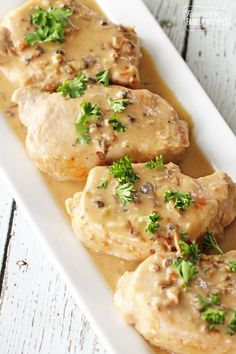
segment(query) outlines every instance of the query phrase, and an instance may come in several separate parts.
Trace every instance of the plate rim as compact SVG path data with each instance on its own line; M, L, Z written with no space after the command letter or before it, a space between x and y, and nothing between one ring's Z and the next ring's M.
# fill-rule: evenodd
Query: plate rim
M35 233L42 242L45 249L70 289L75 299L86 315L97 333L111 353L128 354L132 353L143 354L152 353L151 349L141 337L130 326L126 325L113 305L112 295L105 281L90 257L83 247L74 236L72 230L63 213L45 183L41 175L34 166L21 143L17 139L14 133L3 117L0 121L0 128L2 135L0 145L3 152L0 156L0 174L7 187L11 192L32 226ZM226 170L236 181L236 168L231 165L236 166L236 159L225 152L230 146L230 151L236 151L236 140L234 135L190 70L150 12L142 0L129 1L125 0L96 0L105 13L115 22L126 24L134 24L137 31L145 47L151 54L160 72L185 108L193 115L197 141L199 145L204 145L203 150L214 166ZM203 104L210 116L209 121L204 123L208 126L202 129L203 119L201 109L196 109L193 98L186 100L185 93L190 85L192 91ZM223 152L216 155L212 146L223 135L225 139ZM214 132L217 137L207 139L207 131L214 122L217 127ZM99 294L98 305L94 303L93 293ZM79 267L86 269L87 276ZM89 280L88 276L93 278L92 285ZM177 73L173 74L175 68L179 69ZM11 1L13 7L17 1ZM66 241L67 247L63 247ZM43 210L39 207L43 205ZM65 233L58 237L61 233Z

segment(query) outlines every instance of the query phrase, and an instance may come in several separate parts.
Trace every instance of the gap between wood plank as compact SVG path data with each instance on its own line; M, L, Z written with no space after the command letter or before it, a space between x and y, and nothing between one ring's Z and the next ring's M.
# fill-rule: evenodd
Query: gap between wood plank
M185 32L184 43L181 55L182 55L182 58L186 61L187 50L188 48L189 32L190 28L189 23L189 21L188 21L186 27ZM187 19L188 20L189 20L190 16L190 11L193 6L193 0L190 0L188 8L188 12Z
M12 229L14 217L14 214L16 210L16 204L15 200L13 200L11 208L11 210L8 227L7 235L5 243L3 257L2 266L0 274L0 298L1 298L4 280L5 272L6 268L7 260L8 249L10 241L12 234Z

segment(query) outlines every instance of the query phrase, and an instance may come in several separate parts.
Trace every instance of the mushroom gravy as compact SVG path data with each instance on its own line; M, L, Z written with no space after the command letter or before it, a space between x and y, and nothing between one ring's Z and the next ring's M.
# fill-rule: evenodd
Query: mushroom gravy
M213 168L200 148L196 143L194 137L194 125L191 117L178 100L173 92L165 82L156 68L154 63L151 57L146 50L142 47L142 56L140 64L141 84L140 88L144 88L158 94L167 100L174 108L178 112L179 118L188 122L190 126L190 138L191 144L183 160L180 164L182 172L193 177L198 177L207 175L213 172ZM131 271L135 269L138 263L134 261L128 261L104 254L88 251L107 282L113 291L120 276L126 271ZM26 130L21 124L17 116L17 106L11 103L11 95L15 88L1 73L0 76L0 109L11 127L14 131L16 135L24 145ZM71 197L74 193L82 190L84 185L82 182L59 182L53 179L48 176L44 175L45 180L50 190L64 211L67 218L68 216L65 210L65 199ZM225 229L225 240L220 244L224 251L236 248L236 221ZM102 13L94 0L83 0L84 3L96 11ZM157 351L160 354L164 354L164 352Z

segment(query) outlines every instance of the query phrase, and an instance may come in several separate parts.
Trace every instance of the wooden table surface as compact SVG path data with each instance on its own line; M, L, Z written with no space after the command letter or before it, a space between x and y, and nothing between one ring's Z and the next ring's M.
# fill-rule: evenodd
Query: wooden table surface
M33 354L37 353L50 354L82 353L86 354L99 353L106 353L106 350L80 309L75 303L57 271L46 256L39 242L15 202L2 183L0 183L0 326L0 354ZM236 1L232 0L145 0L147 5L186 62L232 129L236 134L236 6ZM200 31L186 31L183 16L184 6L196 6L225 7L232 19L227 29L215 29L210 30L202 26ZM209 134L215 134L213 129Z

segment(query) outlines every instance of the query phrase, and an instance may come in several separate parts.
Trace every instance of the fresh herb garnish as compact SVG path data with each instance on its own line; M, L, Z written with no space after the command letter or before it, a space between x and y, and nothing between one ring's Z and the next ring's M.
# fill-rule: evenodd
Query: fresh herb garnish
M126 156L115 162L114 162L110 168L110 172L113 176L113 177L118 179L120 184L131 183L133 183L140 178L135 172L132 167L131 160L129 159L130 158Z
M228 264L229 268L231 272L236 272L236 261L229 261Z
M176 271L182 279L186 287L187 285L188 287L190 281L198 272L196 264L199 259L201 255L201 253L198 244L195 242L188 243L182 240L179 240L179 244L181 251L180 257L177 258L172 264L172 266Z
M209 298L206 298L199 294L200 295L196 295L196 299L197 299L201 310L204 310L213 305L220 305L220 294L218 293L212 293Z
M164 164L163 155L158 155L160 156L156 156L155 160L151 160L146 163L146 166L147 168L152 170L153 169L163 167Z
M197 268L191 261L185 260L182 258L178 258L177 260L172 263L172 266L178 274L182 279L184 283L185 286L188 286L191 279L198 273Z
M214 293L210 295L210 301L212 305L220 305L220 300L221 302L220 298L220 294L218 293Z
M90 143L91 139L88 135L88 128L87 124L89 120L94 119L99 119L101 115L101 111L100 107L96 104L92 104L91 102L84 101L81 105L82 109L81 113L79 115L75 124L76 131L78 138L76 142L78 143L82 142L87 144Z
M232 336L233 335L236 333L236 311L234 311L233 317L226 329L226 333Z
M226 316L226 312L221 310L219 310L212 308L208 308L208 309L204 311L201 315L201 319L207 322L208 324L208 328L209 330L213 330L217 324L218 325L224 324Z
M191 194L177 191L175 192L170 189L165 193L164 199L165 203L169 202L173 200L174 202L174 208L184 211L190 206L190 204L194 202L193 198L192 198Z
M109 70L107 69L108 70L101 71L96 74L96 78L97 82L99 82L103 84L104 86L108 86L109 84L110 79L109 76Z
M180 232L180 234L181 238L186 239L188 239L189 236L187 232L185 231L184 231Z
M108 180L106 180L101 182L97 185L98 190L99 189L106 189L108 185Z
M195 241L190 243L188 243L182 240L179 240L179 244L181 251L181 256L184 257L185 257L190 261L194 263L198 260L201 254L201 252L199 246Z
M72 8L50 8L47 10L37 7L33 10L30 20L33 25L36 26L37 30L33 32L26 35L25 39L28 44L32 46L37 43L46 42L64 42L64 33L65 29L68 25L68 19L72 13Z
M224 253L219 246L215 238L212 233L213 232L208 232L208 234L204 236L203 241L203 249L205 250L209 250L214 249L218 251L220 253L218 254L224 255Z
M212 307L221 305L220 293L213 293L207 298L201 295L197 295L196 298L198 301L200 308L201 311L203 311L201 314L201 319L207 322L208 324L208 329L210 330L214 330L215 326L219 325L223 325L225 321L227 313L225 311L217 309ZM236 316L234 316L232 320L228 326L226 330L226 333L233 335L236 330ZM234 329L235 326L235 331Z
M124 205L128 202L129 202L133 201L134 197L134 193L135 191L134 187L132 183L128 182L129 183L122 184L114 190L116 195L123 205Z
M88 80L86 75L84 72L80 72L74 80L64 82L63 84L58 87L57 92L60 92L66 97L74 98L82 96L87 88Z
M108 123L111 124L112 124L113 130L120 132L124 132L126 129L126 128L122 123L117 120L116 115L115 113L109 118Z
M123 132L127 129L126 128L121 122L117 120L117 116L116 113L120 113L120 112L124 111L124 110L130 102L130 100L129 99L115 100L114 100L110 97L108 97L107 101L112 111L114 112L108 121L109 124L112 124L113 130L115 130L119 132Z
M147 221L147 225L145 231L150 234L155 234L158 229L160 228L160 223L159 221L161 217L160 213L154 212L145 217L145 218Z
M134 199L134 195L135 189L133 184L136 181L140 178L135 172L132 167L131 160L126 156L115 162L114 162L110 168L110 172L114 178L117 178L119 182L120 186L116 188L115 193L122 203L124 205L128 202L132 201Z
M119 113L125 110L126 107L130 104L130 100L128 99L113 100L111 97L108 97L107 101L112 111L116 113Z

